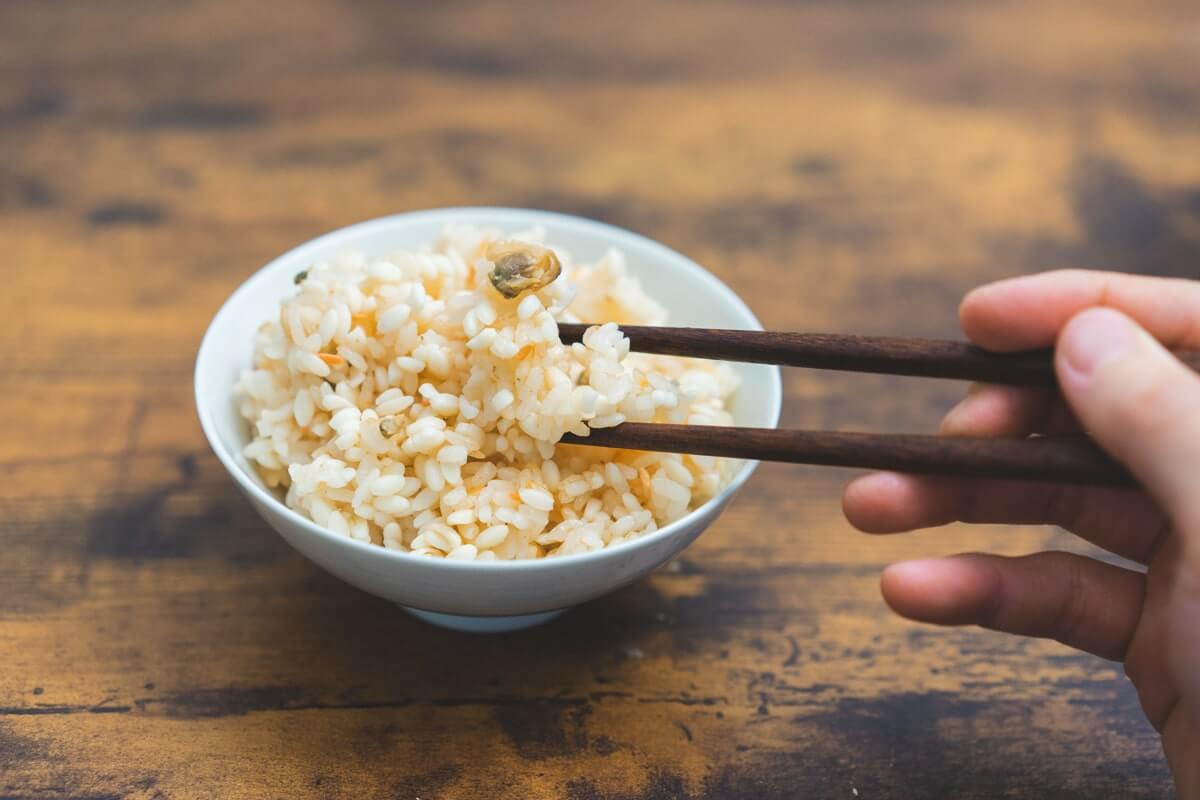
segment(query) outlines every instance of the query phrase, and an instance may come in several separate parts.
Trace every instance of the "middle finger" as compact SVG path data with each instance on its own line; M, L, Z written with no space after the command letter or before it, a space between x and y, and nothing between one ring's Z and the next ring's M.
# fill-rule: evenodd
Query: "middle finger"
M868 533L894 533L939 526L955 522L1010 524L1049 524L1061 526L1114 554L1145 564L1169 530L1169 521L1157 504L1141 491L1011 481L915 476L885 472L866 475L852 482L844 491L843 506L847 517L854 526Z

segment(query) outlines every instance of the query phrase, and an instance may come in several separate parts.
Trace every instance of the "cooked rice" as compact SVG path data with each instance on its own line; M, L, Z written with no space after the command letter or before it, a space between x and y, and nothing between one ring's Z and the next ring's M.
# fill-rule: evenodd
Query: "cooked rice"
M235 388L254 437L244 452L270 487L286 487L286 503L337 534L416 554L457 559L502 560L585 552L645 535L711 498L728 481L733 464L718 458L559 445L560 436L632 420L697 424L729 424L726 401L736 388L735 375L722 363L632 353L616 324L663 324L667 314L628 272L621 252L612 249L596 263L574 265L568 253L556 249L564 275L541 290L506 301L491 285L485 251L500 232L453 226L432 246L372 260L357 251L314 265L297 277L298 288L256 335L254 368L243 373ZM562 345L558 322L606 321L588 331L582 344ZM539 243L544 235L536 229L513 238Z

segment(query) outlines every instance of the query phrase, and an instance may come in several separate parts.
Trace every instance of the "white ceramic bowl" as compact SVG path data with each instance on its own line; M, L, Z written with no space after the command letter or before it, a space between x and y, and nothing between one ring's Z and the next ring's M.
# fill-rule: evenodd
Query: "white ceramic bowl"
M201 426L214 452L260 515L295 548L323 568L356 587L396 603L427 621L462 630L503 631L535 624L638 579L679 553L713 522L758 465L747 461L721 494L679 520L645 537L595 552L535 560L495 562L456 561L408 555L331 533L283 504L280 496L265 486L242 454L250 429L238 414L232 388L241 370L250 364L254 331L293 289L293 275L314 262L353 248L373 255L430 242L451 222L498 227L509 233L542 225L551 244L565 248L579 261L595 260L611 245L624 251L629 266L650 293L669 309L672 324L761 330L761 324L732 290L685 256L637 234L592 220L541 211L499 208L450 208L401 214L368 221L326 234L287 252L262 268L234 292L212 320L199 350L194 377L195 398ZM776 427L781 407L781 379L778 367L736 364L742 382L731 409L738 426Z

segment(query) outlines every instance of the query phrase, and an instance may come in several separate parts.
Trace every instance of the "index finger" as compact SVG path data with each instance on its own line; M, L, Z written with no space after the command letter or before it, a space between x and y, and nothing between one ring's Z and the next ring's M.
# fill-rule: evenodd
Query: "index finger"
M964 331L971 340L988 350L1007 351L1041 348L1053 345L1061 328L1079 312L1089 307L1104 306L1116 309L1131 317L1168 348L1200 348L1200 281L1139 276L1108 272L1077 270L1061 270L1004 280L978 288L967 295L960 306L960 319Z

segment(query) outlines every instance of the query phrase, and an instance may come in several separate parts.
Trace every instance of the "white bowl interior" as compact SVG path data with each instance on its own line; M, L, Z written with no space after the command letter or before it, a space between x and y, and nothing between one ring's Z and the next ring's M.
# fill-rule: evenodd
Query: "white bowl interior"
M757 464L747 461L724 492L684 518L638 540L594 552L534 561L466 562L418 557L336 536L283 505L279 495L268 490L242 454L250 428L241 418L231 391L240 371L251 364L254 331L276 311L279 301L294 290L293 275L315 262L355 248L373 256L433 241L448 223L466 223L499 228L510 234L541 225L550 244L568 250L577 263L596 259L612 246L620 249L648 292L668 308L671 324L760 330L760 324L743 302L724 284L681 254L639 235L595 221L543 211L495 208L460 208L415 212L369 221L321 236L275 259L244 283L217 313L201 345L195 372L196 403L202 427L217 455L264 518L292 544L327 569L359 587L409 606L450 613L484 615L522 614L566 607L631 581L682 549L710 524ZM731 409L736 425L773 428L778 422L782 393L779 369L767 365L735 364L741 383Z

